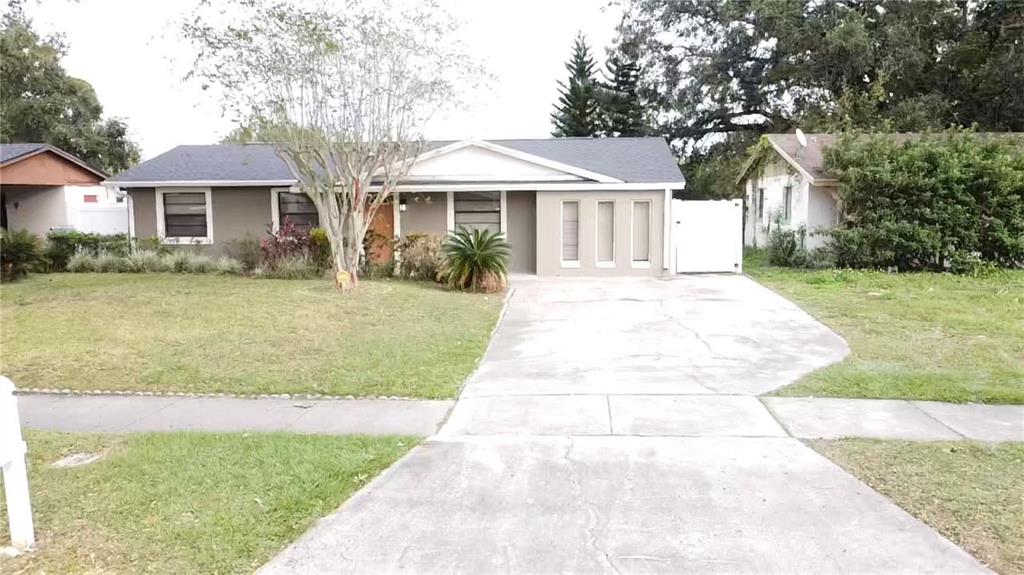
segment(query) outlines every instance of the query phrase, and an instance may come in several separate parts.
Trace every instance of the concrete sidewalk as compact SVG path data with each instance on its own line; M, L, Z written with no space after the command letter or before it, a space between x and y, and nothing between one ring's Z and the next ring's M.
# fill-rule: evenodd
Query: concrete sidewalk
M1001 405L955 404L923 401L816 398L764 397L763 401L791 436L804 439L833 439L847 437L925 441L957 440L966 439L991 442L1024 441L1024 405Z
M454 403L450 401L374 400L324 400L160 397L152 396L92 396L19 394L18 401L24 427L57 431L117 433L184 431L235 432L269 432L276 431L332 435L356 434L429 436L435 433Z

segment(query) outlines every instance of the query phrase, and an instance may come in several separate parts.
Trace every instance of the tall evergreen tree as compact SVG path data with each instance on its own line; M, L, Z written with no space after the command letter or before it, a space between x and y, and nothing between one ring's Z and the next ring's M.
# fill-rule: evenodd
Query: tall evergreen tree
M606 80L602 88L601 105L605 122L603 134L610 137L629 136L641 136L645 134L645 111L638 92L638 86L640 75L640 68L635 58L624 55L615 55L610 57L606 65Z
M5 15L0 20L0 143L19 142L48 143L59 147L96 168L112 173L126 169L139 161L139 147L129 138L126 124L117 118L103 118L103 109L91 85L84 80L68 76L60 62L65 53L65 47L59 37L42 37L33 29L19 2L11 2Z
M569 74L568 82L559 82L560 96L551 117L554 127L552 135L556 137L591 137L600 135L602 130L601 107L598 100L598 88L595 76L596 65L584 36L580 32L575 39L572 56L565 66Z

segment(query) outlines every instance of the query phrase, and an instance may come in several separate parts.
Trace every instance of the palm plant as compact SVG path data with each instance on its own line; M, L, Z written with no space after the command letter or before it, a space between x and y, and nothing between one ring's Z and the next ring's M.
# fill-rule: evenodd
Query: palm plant
M486 291L495 291L502 288L506 279L508 261L511 255L510 247L502 234L483 229L469 229L462 226L449 236L442 248L444 262L443 273L447 280L449 287Z

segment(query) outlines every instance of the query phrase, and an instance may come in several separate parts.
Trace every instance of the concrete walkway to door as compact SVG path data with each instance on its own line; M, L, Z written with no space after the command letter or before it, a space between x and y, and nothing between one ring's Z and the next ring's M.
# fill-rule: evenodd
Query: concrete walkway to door
M842 340L787 301L743 277L704 276L669 279L537 279L521 281L486 356L440 433L414 450L266 565L262 573L347 573L378 572L535 573L539 572L862 573L988 572L975 559L877 493L783 431L755 395L789 383L806 372L843 358L848 349Z

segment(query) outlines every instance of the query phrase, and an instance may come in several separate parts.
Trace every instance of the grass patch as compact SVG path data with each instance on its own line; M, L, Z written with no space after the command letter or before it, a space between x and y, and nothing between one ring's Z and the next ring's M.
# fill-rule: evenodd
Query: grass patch
M410 438L331 437L278 434L210 434L188 433L123 436L29 432L30 483L39 551L13 559L0 559L0 573L96 573L119 572L177 573L249 573L272 556L411 448L418 440ZM50 463L69 453L107 451L107 457L87 466L62 469L50 468ZM6 520L0 527L0 540L8 539ZM0 500L0 516L5 516L4 503Z
M811 446L1000 573L1024 573L1024 443L990 445L967 442L929 443L848 439L847 440L810 442Z
M831 270L815 271L764 266L760 253L745 258L745 269L753 278L795 302L848 340L852 354L843 362L812 373L794 385L778 390L776 395L919 399L953 402L1024 404L1024 307L1024 271L1011 271L980 277L930 273L894 274L871 271Z
M453 397L484 351L501 306L501 296L450 292L428 283L365 280L353 293L342 295L324 280L258 280L237 277L161 274L52 274L35 276L0 288L2 323L0 370L19 386L85 390L127 390L244 393L314 393L365 396Z

